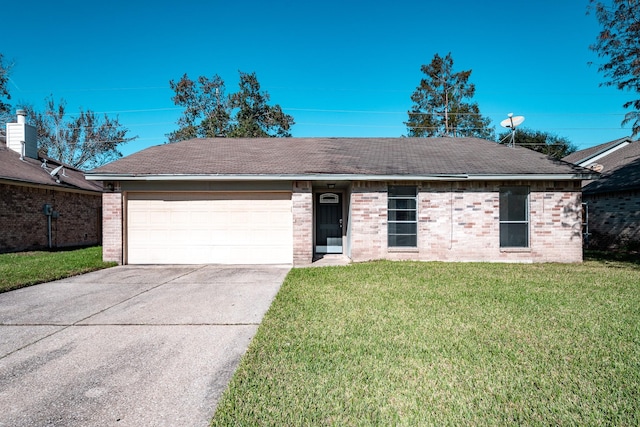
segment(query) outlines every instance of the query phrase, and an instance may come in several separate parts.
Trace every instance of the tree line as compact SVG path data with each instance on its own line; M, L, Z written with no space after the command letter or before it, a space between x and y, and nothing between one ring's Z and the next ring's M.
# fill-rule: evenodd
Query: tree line
M240 72L237 92L227 94L224 80L218 75L200 76L193 81L186 73L178 80L170 80L169 85L174 93L171 101L184 109L177 122L177 129L166 136L169 143L194 138L227 138L290 137L294 119L291 115L285 114L279 104L271 105L269 93L262 90L255 73ZM436 53L430 63L420 66L423 77L411 96L412 106L407 112L406 128L408 137L475 137L503 142L511 132L504 132L496 137L489 118L483 116L477 103L473 101L475 86L470 80L472 70L455 71L453 57L450 53L443 57ZM29 122L37 127L39 153L80 169L88 169L99 166L121 157L120 146L135 139L116 116L99 115L91 110L81 110L70 119L64 98L56 103L52 95L46 99L44 111L38 111L30 105L21 106L27 110ZM589 0L588 13L594 13L601 27L594 43L588 47L606 61L597 68L606 78L601 85L612 86L638 94L640 89L640 0L611 0L607 2ZM515 133L514 143L559 159L577 149L569 140L551 133L522 128ZM11 66L0 52L0 122L5 123L11 120L11 97L8 87ZM632 123L632 138L640 134L640 99L633 99L623 104L623 108L632 110L625 115L622 125Z

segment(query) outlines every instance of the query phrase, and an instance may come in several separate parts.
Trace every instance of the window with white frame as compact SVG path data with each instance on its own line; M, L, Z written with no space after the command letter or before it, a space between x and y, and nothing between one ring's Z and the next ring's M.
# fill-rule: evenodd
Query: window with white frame
M417 247L417 187L413 186L389 186L388 191L388 247Z
M529 247L529 188L525 186L515 186L511 187L500 187L499 210L500 232L500 247L505 248L524 248Z

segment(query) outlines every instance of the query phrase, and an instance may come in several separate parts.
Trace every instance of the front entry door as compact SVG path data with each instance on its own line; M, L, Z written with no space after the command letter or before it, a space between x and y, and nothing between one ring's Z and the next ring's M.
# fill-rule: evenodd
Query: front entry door
M316 248L315 252L319 254L342 253L342 234L343 226L341 194L331 193L318 193L316 196Z

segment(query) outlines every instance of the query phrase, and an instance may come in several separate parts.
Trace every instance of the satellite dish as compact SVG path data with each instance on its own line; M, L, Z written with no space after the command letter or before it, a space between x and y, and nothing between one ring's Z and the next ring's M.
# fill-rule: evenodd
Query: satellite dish
M601 164L595 163L593 163L589 165L588 164L587 168L599 173L604 169L604 166Z
M518 126L523 123L525 119L524 116L515 116L515 117L510 113L507 118L500 122L500 125L505 128L515 129Z
M57 167L50 172L50 175L54 178L57 183L60 183L60 179L58 175L58 174L62 168L63 172L64 175L64 172L63 167L62 165Z
M50 172L50 175L54 177L58 174L63 167L62 165L57 167Z
M505 128L511 129L511 134L506 137L500 142L502 143L506 138L510 138L510 142L506 145L513 147L515 144L515 133L516 127L524 122L524 116L513 116L513 113L509 113L508 118L501 121L500 125Z

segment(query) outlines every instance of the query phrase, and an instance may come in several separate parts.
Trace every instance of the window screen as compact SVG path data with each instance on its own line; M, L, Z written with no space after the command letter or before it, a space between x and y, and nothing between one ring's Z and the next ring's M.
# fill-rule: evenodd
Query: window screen
M413 186L390 186L388 190L388 247L417 247L417 188Z
M529 209L528 205L529 193L528 187L502 187L500 190L500 247L529 247Z

